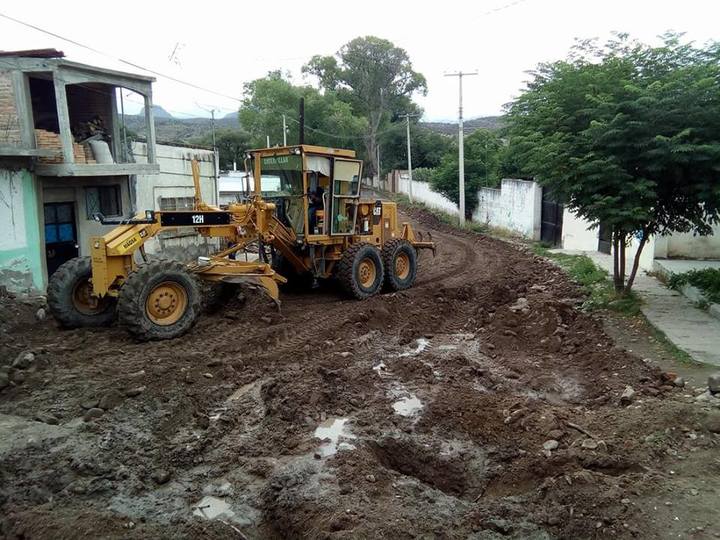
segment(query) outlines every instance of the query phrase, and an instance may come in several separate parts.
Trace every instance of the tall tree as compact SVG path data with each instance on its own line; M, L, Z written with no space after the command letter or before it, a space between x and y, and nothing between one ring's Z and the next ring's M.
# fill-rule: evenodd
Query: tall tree
M222 170L231 170L235 164L242 167L245 152L250 148L250 135L245 131L238 129L221 129L216 132L215 139L219 157L219 165ZM191 142L207 146L211 146L213 141L212 133L207 133Z
M383 125L389 123L393 113L418 111L411 98L414 93L426 94L427 86L424 76L413 70L412 64L405 50L386 40L372 36L357 37L343 46L335 56L315 56L303 68L303 72L315 75L324 90L336 93L340 99L350 104L355 114L365 119L366 125L363 139L366 157L370 162L369 175L375 174L378 168L377 157L378 136Z
M305 98L305 122L306 130L305 139L307 143L329 146L353 148L364 128L364 121L354 116L350 105L338 99L333 91L322 93L310 86L302 86L294 85L291 80L278 71L268 73L266 77L249 82L245 86L244 98L239 111L239 119L241 126L250 134L253 147L265 147L267 135L272 145L281 144L283 140L282 125L282 116L286 117L288 144L296 144L299 139L299 103L301 98Z
M668 34L659 47L646 46L621 35L601 47L593 42L581 42L572 51L567 60L539 66L526 90L508 109L509 133L516 160L524 173L533 176L565 200L570 209L597 226L601 223L611 228L614 257L614 284L618 293L629 294L635 277L642 250L651 235L665 235L676 231L707 235L720 219L720 46L717 42L701 47L682 42L680 36ZM630 274L625 280L625 249L633 237L639 238L639 245Z

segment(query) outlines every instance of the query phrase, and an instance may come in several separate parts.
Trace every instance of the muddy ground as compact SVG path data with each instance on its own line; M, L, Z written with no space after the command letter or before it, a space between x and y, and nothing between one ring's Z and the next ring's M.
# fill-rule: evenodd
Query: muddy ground
M437 257L423 253L416 287L406 292L380 295L362 303L341 298L331 286L316 292L284 294L281 314L252 291L217 314L204 316L189 335L171 342L136 343L120 328L59 330L53 320L35 321L36 305L4 297L0 314L0 434L0 533L7 538L488 538L717 538L720 501L720 412L711 401L697 401L693 387L677 388L649 359L636 356L604 333L602 320L579 311L580 293L557 267L521 248L489 237L452 230L422 213L411 216L438 241ZM635 396L620 400L629 385Z

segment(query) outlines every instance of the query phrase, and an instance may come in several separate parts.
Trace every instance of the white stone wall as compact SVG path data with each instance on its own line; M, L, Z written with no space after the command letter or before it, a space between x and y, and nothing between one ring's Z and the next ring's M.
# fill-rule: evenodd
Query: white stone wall
M432 190L427 182L421 182L413 180L412 185L412 191L413 199L423 203L432 208L440 210L453 215L459 215L458 208L453 201L438 193ZM401 175L398 181L398 192L406 194L409 194L409 178L405 175Z
M531 239L540 239L540 233L542 193L542 188L535 182L516 179L502 179L501 189L483 188L478 192L478 205L473 214L473 220L514 232Z

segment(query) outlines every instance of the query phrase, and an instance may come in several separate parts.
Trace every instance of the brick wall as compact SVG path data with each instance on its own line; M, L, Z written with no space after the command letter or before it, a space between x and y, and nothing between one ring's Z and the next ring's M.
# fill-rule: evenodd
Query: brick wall
M17 146L21 145L21 137L19 121L17 113L13 83L11 71L0 71L0 145L4 145Z

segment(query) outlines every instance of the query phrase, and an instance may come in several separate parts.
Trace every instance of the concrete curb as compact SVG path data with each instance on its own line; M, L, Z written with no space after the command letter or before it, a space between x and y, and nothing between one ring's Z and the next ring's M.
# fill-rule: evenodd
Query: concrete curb
M708 303L702 291L696 287L685 283L681 288L679 292L696 304ZM709 303L709 306L706 311L712 316L719 320L720 320L720 304L714 303Z

